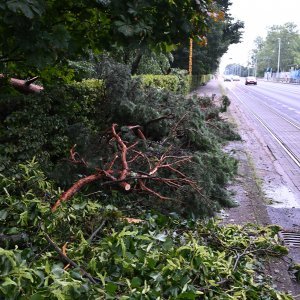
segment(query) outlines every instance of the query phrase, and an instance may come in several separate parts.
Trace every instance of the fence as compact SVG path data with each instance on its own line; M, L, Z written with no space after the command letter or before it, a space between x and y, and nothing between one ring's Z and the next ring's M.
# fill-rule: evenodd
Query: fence
M271 81L279 82L290 83L300 84L300 70L292 70L294 71L286 72L281 72L277 73L273 72L265 72L264 75L264 80Z

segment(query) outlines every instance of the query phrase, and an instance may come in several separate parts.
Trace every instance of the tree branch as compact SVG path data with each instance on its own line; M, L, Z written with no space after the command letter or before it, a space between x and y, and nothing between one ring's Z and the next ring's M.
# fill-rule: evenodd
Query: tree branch
M38 93L44 90L44 89L42 86L33 84L31 84L39 78L40 77L36 76L28 80L24 80L13 78L8 79L8 81L13 88L24 94L37 93ZM4 74L0 74L0 79L3 79L7 77Z
M129 191L131 188L129 181L132 180L135 182L134 191L142 191L155 196L162 200L169 200L170 198L162 195L158 192L146 185L146 181L153 181L158 184L164 184L170 188L177 189L187 185L191 187L201 195L201 188L197 186L196 182L186 176L182 171L177 169L180 165L191 161L192 156L176 156L171 153L172 147L169 147L159 158L152 152L148 152L139 151L137 147L139 143L142 132L133 132L137 140L130 144L122 139L121 133L116 131L117 124L112 124L110 133L112 137L109 144L114 149L117 143L117 149L110 161L108 160L103 168L95 168L96 173L80 179L65 192L60 197L52 207L52 213L60 206L61 202L66 201L71 198L84 186L90 183L99 180L103 180L99 184L100 186L116 184L122 187L125 191ZM77 163L86 164L75 150L75 145L70 149L71 162ZM160 169L164 169L177 176L174 178L166 178L158 176ZM140 159L139 164L144 168L149 169L146 171L137 169L137 160ZM139 131L139 126L128 126L129 130L138 129Z
M60 206L61 202L66 201L71 198L74 194L78 192L81 188L89 183L96 181L102 178L104 174L102 171L101 173L93 174L84 178L83 178L78 181L69 189L61 195L61 196L51 208L52 212L55 212L59 206Z
M101 282L100 279L96 278L95 278L72 260L65 255L60 249L52 240L46 232L44 232L44 235L46 239L49 243L54 249L61 257L64 261L76 268L79 268L81 271L84 277L88 278L93 284L98 284L96 283Z
M105 218L100 225L92 234L88 240L88 243L91 244L93 240L101 229L102 229L106 222Z

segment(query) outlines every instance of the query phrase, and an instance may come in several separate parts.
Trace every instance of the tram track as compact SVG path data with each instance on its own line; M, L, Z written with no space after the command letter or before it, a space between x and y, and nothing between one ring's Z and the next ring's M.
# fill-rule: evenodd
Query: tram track
M290 119L286 116L280 113L275 109L265 103L258 98L259 93L255 93L255 91L252 91L252 94L247 93L241 88L239 88L239 94L238 94L230 88L230 93L232 93L236 99L246 107L248 111L261 125L270 135L272 138L281 148L295 164L300 169L300 153L299 151L300 147L295 147L294 142L292 143L286 137L287 133L291 131L293 136L299 136L298 140L300 144L300 124ZM276 130L268 120L268 119L272 120L272 123L280 123L282 130ZM258 113L259 109L257 108L257 104L261 105L264 109L265 114L266 115L262 116L263 112ZM248 103L250 99L252 102ZM252 106L254 102L256 105ZM268 118L265 118L267 114Z
M285 115L286 114L279 113L277 109L275 109L271 106L267 104L260 99L257 100L260 101L260 104L263 105L273 112L275 114L289 123L293 126L300 130L300 123L298 123ZM252 94L256 95L256 97L261 97L262 95L258 92L251 90ZM238 87L238 88L241 92L245 93L245 92L242 88Z

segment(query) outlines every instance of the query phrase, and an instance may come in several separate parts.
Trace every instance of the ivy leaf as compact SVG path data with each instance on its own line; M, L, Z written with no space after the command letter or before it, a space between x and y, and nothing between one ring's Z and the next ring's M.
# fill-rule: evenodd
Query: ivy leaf
M9 213L5 210L1 210L0 213L0 220L3 221L5 220L8 214Z
M6 286L13 285L17 286L17 283L13 281L13 280L8 277L5 278L3 283L1 283L2 286Z
M155 239L160 241L165 242L167 237L167 234L163 233L160 233L158 234L154 237Z
M45 299L44 295L41 294L41 293L37 293L33 295L28 299L31 300L41 300Z
M142 280L140 278L136 277L132 278L131 282L131 286L134 288L140 287L142 283Z
M111 282L110 282L106 284L105 289L108 294L113 295L114 295L118 287L117 285Z

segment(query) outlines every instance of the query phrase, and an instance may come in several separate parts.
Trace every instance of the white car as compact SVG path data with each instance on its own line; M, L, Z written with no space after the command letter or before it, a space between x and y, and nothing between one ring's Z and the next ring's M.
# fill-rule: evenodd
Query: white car
M224 75L224 83L226 81L230 81L231 83L232 79L232 76L230 75Z
M256 85L257 85L257 81L256 77L252 76L248 76L247 78L246 76L245 85L251 84Z

